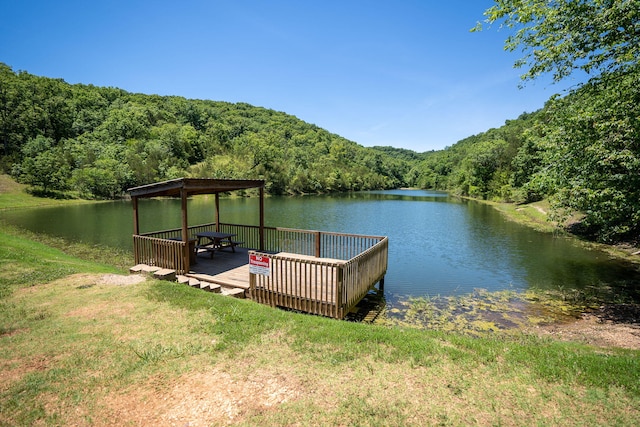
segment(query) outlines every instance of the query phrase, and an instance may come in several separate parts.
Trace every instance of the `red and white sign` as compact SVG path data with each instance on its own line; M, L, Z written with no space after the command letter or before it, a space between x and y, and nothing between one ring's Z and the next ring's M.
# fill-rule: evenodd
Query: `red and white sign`
M258 274L268 276L270 275L270 258L266 256L251 254L249 256L249 270L251 274Z

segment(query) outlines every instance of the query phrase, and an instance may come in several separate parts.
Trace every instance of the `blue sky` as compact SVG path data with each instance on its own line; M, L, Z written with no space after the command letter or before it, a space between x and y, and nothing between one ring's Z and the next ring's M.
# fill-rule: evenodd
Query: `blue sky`
M377 1L327 0L312 2L280 0L175 1L99 0L68 1L0 0L0 60L15 70L77 83L116 87L132 92L246 103L285 112L366 146L388 145L422 152L447 147L466 137L502 125L504 121L541 108L550 95L561 92L573 82L553 86L548 78L529 83L519 90L521 70L512 68L517 55L502 50L507 32L496 27L472 34L469 29L483 19L483 12L493 4L491 0L409 0Z

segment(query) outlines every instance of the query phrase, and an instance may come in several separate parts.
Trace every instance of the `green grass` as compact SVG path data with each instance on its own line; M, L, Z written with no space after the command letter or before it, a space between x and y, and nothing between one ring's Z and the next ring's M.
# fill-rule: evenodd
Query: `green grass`
M531 335L488 332L476 336L406 327L359 324L288 312L179 285L149 279L144 283L121 285L101 281L102 274L122 271L122 267L105 264L103 251L55 241L35 242L34 235L0 224L0 286L0 426L55 425L346 425L379 426L430 425L636 425L640 424L640 351L594 347L539 338Z
M480 201L491 205L506 216L510 220L517 222L539 231L550 233L563 233L562 229L548 219L548 213L551 209L548 201L545 200L528 204L524 204L520 205L512 203L503 203Z
M0 211L4 209L10 209L39 207L51 205L69 204L88 203L92 202L80 199L76 197L69 195L57 193L52 193L47 197L42 197L25 185L19 184L14 181L6 174L0 174Z
M290 399L272 406L255 403L256 396L246 396L246 407L233 422L242 425L338 425L432 425L503 424L632 425L640 421L640 352L617 349L600 349L578 344L562 343L524 335L491 335L480 338L451 333L346 322L287 312L170 283L150 280L141 284L123 286L100 284L95 274L65 274L113 272L113 268L72 258L59 251L13 237L2 241L3 254L15 254L5 264L5 270L33 271L28 281L4 279L12 291L3 295L1 317L4 328L0 338L0 362L5 375L0 383L0 425L138 423L116 412L123 400L161 415L169 409L149 404L145 390L150 389L162 396L172 396L176 387L197 373L215 379L223 374L235 378L222 386L259 383L262 388L278 382L280 389L295 390ZM223 417L209 420L227 424L230 419Z

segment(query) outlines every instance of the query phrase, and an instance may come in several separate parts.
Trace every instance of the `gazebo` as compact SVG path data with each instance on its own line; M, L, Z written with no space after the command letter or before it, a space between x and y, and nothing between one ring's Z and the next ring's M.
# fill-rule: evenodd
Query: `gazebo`
M179 252L166 254L169 261L180 257L177 268L174 264L165 266L175 268L181 272L188 272L194 248L189 244L192 239L188 224L187 198L191 196L209 194L215 194L215 230L220 231L220 204L219 197L221 193L254 188L258 188L260 200L259 239L259 250L264 249L264 180L244 180L193 178L181 178L132 188L128 190L132 199L134 214L134 236L140 236L139 215L139 198L166 197L181 198L182 214L180 237L179 241L175 237L175 232L173 237L169 237L169 246L174 246L173 251L169 248L163 252ZM134 253L137 263L144 261L139 255L143 247L134 244ZM175 244L181 242L180 246Z
M134 255L136 264L174 270L177 275L201 279L217 285L244 289L244 295L258 302L276 307L283 307L341 319L378 283L382 289L387 268L388 252L388 238L383 236L367 236L353 234L264 226L264 180L234 180L182 178L129 189L134 209ZM139 198L174 197L181 199L181 228L140 234L139 215ZM220 222L220 193L253 188L259 189L259 226ZM227 254L243 264L230 270L213 275L201 273L205 263L221 264L222 257L214 257L212 253L229 246L206 247L196 243L204 236L215 236L219 234L237 237L237 241L227 241L235 253ZM215 194L215 222L189 226L187 208L188 196ZM198 250L211 252L211 259L199 261L192 269ZM242 245L237 252L236 245Z

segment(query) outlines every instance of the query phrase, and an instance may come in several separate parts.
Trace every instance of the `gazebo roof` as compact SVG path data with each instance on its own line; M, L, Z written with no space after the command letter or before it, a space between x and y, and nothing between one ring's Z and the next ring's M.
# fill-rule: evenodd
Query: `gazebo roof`
M210 194L253 188L263 188L266 183L262 180L245 180L223 179L197 178L181 178L132 188L127 190L133 198L170 197L181 197L183 189L187 195Z

